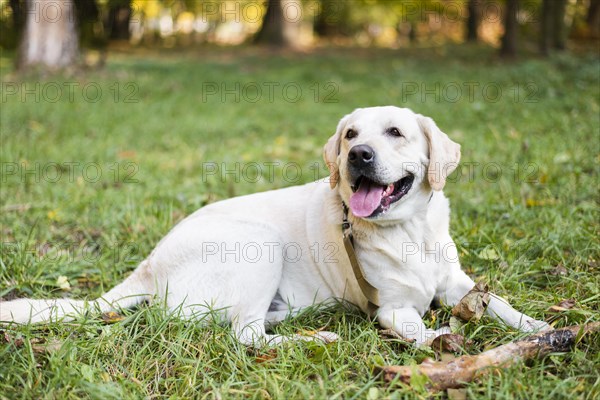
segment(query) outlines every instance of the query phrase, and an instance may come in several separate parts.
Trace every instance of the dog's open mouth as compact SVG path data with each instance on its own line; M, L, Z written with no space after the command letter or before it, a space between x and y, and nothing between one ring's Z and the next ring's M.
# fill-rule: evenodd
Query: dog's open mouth
M396 182L385 185L376 182L364 176L358 178L352 187L353 194L350 199L349 204L351 210L356 217L367 218L376 216L388 210L391 204L398 201L408 193L412 186L414 179L414 175L410 174Z

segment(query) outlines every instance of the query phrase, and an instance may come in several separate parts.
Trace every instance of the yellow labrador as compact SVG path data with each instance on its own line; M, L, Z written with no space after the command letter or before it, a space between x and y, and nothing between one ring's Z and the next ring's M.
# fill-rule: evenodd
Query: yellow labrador
M307 306L333 299L344 299L359 306L366 312L371 311L368 299L358 283L342 241L341 226L346 205L347 217L353 228L355 253L361 264L364 277L378 292L377 317L381 325L421 344L446 331L426 329L421 318L435 297L454 306L475 284L461 269L454 243L449 234L449 202L442 192L446 178L458 165L461 147L449 139L431 119L401 108L389 106L358 109L343 118L324 149L324 158L331 171L330 178L304 185L229 199L208 205L180 222L156 247L128 278L98 299L90 302L66 299L48 300L21 299L0 303L0 320L22 323L47 321L56 318L68 318L92 305L99 311L131 307L145 300L155 299L188 318L200 319L210 310L216 310L231 323L236 337L246 344L277 343L290 338L266 334L266 327ZM487 312L509 325L527 331L546 329L549 325L518 312L502 299L493 295ZM321 338L332 339L333 334L323 333Z

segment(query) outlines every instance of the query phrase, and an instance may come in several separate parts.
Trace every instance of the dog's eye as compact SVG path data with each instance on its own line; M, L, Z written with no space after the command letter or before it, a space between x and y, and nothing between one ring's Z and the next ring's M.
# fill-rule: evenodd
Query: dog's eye
M351 129L349 129L346 133L345 137L347 138L345 139L350 139L355 138L358 134L355 130Z
M388 134L395 137L404 137L404 136L398 128L394 127L390 128L387 131Z

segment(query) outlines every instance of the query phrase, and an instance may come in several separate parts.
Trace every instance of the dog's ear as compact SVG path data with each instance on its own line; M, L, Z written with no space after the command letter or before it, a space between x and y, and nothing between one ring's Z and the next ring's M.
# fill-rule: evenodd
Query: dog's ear
M350 115L345 115L339 122L335 134L330 137L323 150L323 157L326 165L330 172L330 181L329 181L331 189L335 188L339 179L339 167L337 163L337 159L340 152L341 140L341 136L347 121Z
M446 179L456 168L460 160L460 145L454 142L444 133L440 130L432 119L418 114L417 119L420 127L428 141L429 149L429 165L427 173L427 178L432 189L438 191L442 190L445 185Z

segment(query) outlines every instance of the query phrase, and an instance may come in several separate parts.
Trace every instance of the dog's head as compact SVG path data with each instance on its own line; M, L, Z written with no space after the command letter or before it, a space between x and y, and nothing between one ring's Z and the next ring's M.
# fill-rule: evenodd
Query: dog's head
M376 220L395 219L405 217L406 213L419 209L418 204L426 204L433 190L439 191L443 189L447 176L457 167L460 157L460 146L439 129L432 119L414 113L409 109L387 106L358 109L342 118L335 133L324 147L324 159L330 170L330 183L332 188L337 188L342 198L356 217Z

